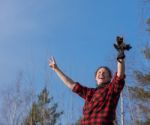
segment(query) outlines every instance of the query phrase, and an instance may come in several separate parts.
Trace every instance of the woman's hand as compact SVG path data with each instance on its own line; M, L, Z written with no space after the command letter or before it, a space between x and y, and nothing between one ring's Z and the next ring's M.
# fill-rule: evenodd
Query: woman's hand
M54 70L58 68L55 60L54 57L51 57L49 60L49 65L52 69L52 70L56 71Z

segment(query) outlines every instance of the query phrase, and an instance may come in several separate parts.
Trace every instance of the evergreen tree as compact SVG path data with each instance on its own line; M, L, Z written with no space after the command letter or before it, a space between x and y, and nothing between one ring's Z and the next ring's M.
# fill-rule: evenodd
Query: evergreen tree
M57 103L52 104L53 98L54 97L49 97L48 89L44 88L38 97L38 101L33 103L32 106L31 111L30 111L28 116L25 121L25 125L55 125L58 119L63 113L64 112L57 112L58 105L57 104Z

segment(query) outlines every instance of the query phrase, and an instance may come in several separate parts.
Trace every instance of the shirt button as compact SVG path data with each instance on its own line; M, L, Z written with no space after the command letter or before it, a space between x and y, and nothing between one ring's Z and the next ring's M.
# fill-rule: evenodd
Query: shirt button
M96 101L94 100L96 99L92 99L92 102Z

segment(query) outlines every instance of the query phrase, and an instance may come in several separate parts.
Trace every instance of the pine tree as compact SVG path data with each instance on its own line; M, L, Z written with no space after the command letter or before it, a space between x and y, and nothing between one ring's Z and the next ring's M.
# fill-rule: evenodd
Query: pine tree
M44 88L38 97L38 101L33 103L32 106L31 110L28 116L25 121L25 125L55 125L58 119L63 113L64 112L57 112L58 105L57 104L57 103L52 104L53 98L54 97L49 97L48 89Z

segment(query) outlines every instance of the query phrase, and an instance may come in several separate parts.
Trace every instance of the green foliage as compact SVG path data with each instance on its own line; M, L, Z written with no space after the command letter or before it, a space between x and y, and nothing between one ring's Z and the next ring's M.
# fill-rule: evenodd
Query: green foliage
M38 97L38 101L33 103L32 106L31 110L28 116L25 121L25 125L36 125L37 123L41 125L55 125L58 119L63 113L64 112L57 112L58 105L56 103L52 104L53 98L49 98L49 94L46 88L44 88Z

